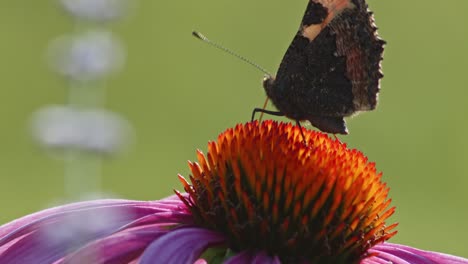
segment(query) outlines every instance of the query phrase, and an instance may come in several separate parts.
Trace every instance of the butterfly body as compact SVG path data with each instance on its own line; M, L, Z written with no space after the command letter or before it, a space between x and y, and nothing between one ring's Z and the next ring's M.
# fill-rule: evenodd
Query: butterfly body
M276 77L267 77L264 81L264 88L268 96L281 113L288 117L297 121L308 120L316 127L325 132L343 134L348 133L344 118L360 111L372 110L376 107L380 81L383 76L380 65L382 60L384 41L378 37L372 14L368 10L364 0L310 0L300 27L291 44L286 52L278 70Z

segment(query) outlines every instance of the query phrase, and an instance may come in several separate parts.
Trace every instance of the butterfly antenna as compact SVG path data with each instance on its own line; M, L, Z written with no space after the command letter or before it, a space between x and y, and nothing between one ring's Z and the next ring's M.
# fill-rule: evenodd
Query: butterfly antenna
M259 65L244 57L225 47L221 45L210 40L202 34L196 31L193 31L192 34L195 37L210 45L227 53L251 65L264 73L269 77L273 76L265 69Z

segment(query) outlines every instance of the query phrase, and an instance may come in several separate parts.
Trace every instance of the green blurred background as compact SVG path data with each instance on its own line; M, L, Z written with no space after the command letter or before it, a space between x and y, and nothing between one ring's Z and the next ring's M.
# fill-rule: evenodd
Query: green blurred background
M195 149L206 150L206 144L226 128L249 119L252 108L261 106L265 96L261 86L262 74L253 68L194 39L190 34L193 29L197 29L274 72L300 23L307 1L238 0L172 1L140 1L132 15L111 26L126 44L128 57L124 71L109 80L107 107L129 119L136 131L136 141L128 151L114 159L105 161L103 169L103 192L130 199L157 199L171 194L174 188L181 189L176 174L188 175L186 161L195 158ZM378 110L347 120L351 134L340 138L351 147L361 149L384 173L384 179L391 188L391 195L397 210L392 220L399 222L399 234L390 241L468 257L468 143L465 139L468 131L468 87L467 83L468 55L468 2L451 0L439 2L392 0L369 0L369 5L375 13L381 36L388 42L385 52L383 83ZM0 0L0 224L48 206L64 198L64 164L58 159L52 158L35 145L28 129L31 113L48 104L66 102L65 83L47 68L44 53L50 40L73 30L71 19L61 12L55 1Z

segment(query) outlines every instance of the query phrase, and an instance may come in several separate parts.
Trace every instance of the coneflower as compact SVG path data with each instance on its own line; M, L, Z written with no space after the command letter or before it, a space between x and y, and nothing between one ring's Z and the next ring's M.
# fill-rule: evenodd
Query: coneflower
M344 144L321 133L304 130L305 145L299 129L291 125L267 121L260 124L256 122L239 125L222 133L216 142L209 142L207 155L198 151L198 163L189 163L192 173L188 180L179 176L186 192L158 201L101 200L72 204L50 209L24 217L0 227L0 263L231 263L299 263L426 264L468 263L467 259L385 242L395 234L396 223L387 223L388 218L395 210L388 195L389 188L381 179L381 175L360 151L348 149Z

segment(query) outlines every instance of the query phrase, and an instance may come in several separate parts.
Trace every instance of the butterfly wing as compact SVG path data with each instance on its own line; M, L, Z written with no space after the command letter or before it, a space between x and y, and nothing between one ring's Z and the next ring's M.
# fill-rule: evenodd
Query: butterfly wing
M323 131L335 133L345 133L346 127L343 120L343 116L349 116L357 111L374 109L377 102L377 94L379 90L379 81L382 76L380 69L384 41L378 38L372 15L368 10L364 0L310 0L299 29L284 57L275 78L266 89L267 94L279 110L287 116L296 120L309 120L317 127Z
M385 41L381 39L378 35L373 16L364 0L352 0L349 7L327 25L330 30L336 37L337 55L346 58L346 77L350 80L352 85L353 103L354 111L360 111L371 110L375 108L377 104L377 98L380 87L380 80L383 76L381 69L381 62L383 59L383 54Z

